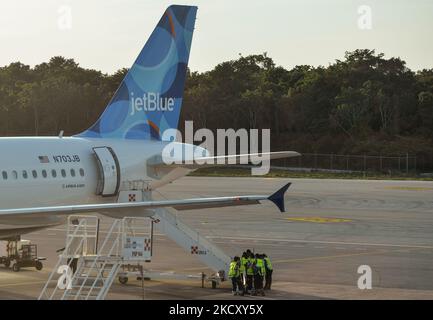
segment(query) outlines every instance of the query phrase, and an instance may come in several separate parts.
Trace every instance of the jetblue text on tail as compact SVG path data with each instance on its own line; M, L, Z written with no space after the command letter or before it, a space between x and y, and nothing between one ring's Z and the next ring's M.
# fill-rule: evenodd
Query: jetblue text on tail
M197 9L196 7L175 5L169 7L164 13L139 55L121 83L105 110L95 124L77 136L92 138L136 139L143 140L162 140L162 133L168 129L177 128L183 99L183 94Z

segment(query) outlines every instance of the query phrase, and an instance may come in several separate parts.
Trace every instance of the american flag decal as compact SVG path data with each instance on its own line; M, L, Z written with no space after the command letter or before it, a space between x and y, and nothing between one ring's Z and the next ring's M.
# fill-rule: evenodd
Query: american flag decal
M48 156L40 156L38 157L40 162L41 163L49 163L49 159Z

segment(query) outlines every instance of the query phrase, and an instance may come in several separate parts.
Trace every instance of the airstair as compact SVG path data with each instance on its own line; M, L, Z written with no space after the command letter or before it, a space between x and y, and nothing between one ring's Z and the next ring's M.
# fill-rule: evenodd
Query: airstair
M206 280L212 283L213 289L223 281L227 280L227 275L229 268L231 258L215 245L208 240L202 235L181 221L174 212L175 209L157 208L152 210L154 214L152 215L153 224L157 230L164 234L180 246L189 254L197 258L214 272L212 275L206 276ZM146 189L135 181L128 185L122 186L122 189L128 189L120 191L119 196L119 202L142 201L148 201L153 199L151 191L146 191ZM140 189L140 187L144 190L130 190L133 189Z
M126 217L122 219L114 219L110 228L106 233L101 246L98 248L99 238L99 218L95 216L68 216L66 240L65 246L38 299L77 300L103 300L117 276L124 277L124 266L132 262L148 262L152 258L153 226L174 241L188 253L197 258L215 272L208 276L201 275L202 279L212 283L213 289L221 282L226 280L231 258L199 233L188 226L178 219L177 215L165 208L157 208L151 213L152 217ZM137 190L121 191L119 200L123 202L130 201L140 201L148 196L143 192ZM168 277L167 273L159 274L142 270L142 276L151 278ZM176 277L174 273L169 277Z
M222 281L226 280L227 274L231 260L229 256L199 233L195 231L178 219L177 216L166 209L160 208L155 209L154 221L160 221L154 226L162 233L163 233L175 242L190 254L195 256L208 267L212 269L215 273L206 279L211 282L213 288Z
M115 219L106 235L102 245L98 249L99 223L99 218L92 216L70 216L68 219L66 243L57 263L50 275L38 299L77 300L104 300L120 268L125 261L142 261L150 258L151 252L151 222L149 218L134 218L126 217L122 219Z

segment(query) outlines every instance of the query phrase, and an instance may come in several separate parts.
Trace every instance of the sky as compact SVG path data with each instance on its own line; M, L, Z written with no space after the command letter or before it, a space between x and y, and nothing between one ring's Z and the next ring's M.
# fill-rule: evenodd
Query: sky
M304 64L316 66L326 66L338 59L344 59L344 52L362 48L374 49L388 57L399 57L406 61L408 67L415 71L426 68L433 68L433 1L428 0L212 0L181 1L147 0L0 0L0 67L18 61L33 66L57 55L75 59L81 66L112 73L123 67L130 67L166 8L171 4L186 4L199 6L189 65L192 71L207 71L223 61L237 59L239 55L258 54L265 52L279 65L288 68Z

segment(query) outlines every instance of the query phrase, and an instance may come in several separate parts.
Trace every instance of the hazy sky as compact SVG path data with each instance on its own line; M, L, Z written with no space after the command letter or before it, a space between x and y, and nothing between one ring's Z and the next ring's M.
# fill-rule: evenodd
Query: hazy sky
M151 0L0 0L0 67L17 60L33 66L57 55L73 58L82 66L111 73L122 67L130 67L167 6L171 4L193 4L199 7L189 64L192 70L206 71L225 60L237 58L240 52L244 55L265 52L279 65L289 68L299 64L326 65L344 57L344 51L360 48L369 48L385 53L386 57L397 56L405 60L411 69L433 68L433 0L427 0L238 0L155 1ZM361 15L357 11L361 5L370 6L372 15L372 28L365 30L359 28L358 21Z

